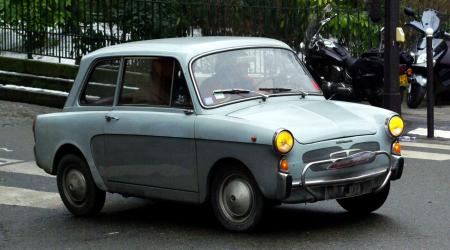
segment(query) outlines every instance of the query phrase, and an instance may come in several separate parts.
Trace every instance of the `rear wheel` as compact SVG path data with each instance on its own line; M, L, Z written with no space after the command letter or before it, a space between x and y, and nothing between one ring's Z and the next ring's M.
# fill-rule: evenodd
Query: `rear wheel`
M426 93L426 88L418 84L411 84L408 89L407 96L407 104L409 108L416 108L420 105L424 98Z
M341 207L342 207L350 213L357 215L366 215L378 209L383 205L387 198L389 193L390 187L390 183L386 183L388 184L380 191L376 193L371 193L355 197L341 199L337 199L337 201Z
M264 209L264 198L251 175L241 169L234 167L223 167L215 176L212 183L211 198L212 208L215 215L219 222L228 230L241 232L246 231L250 231L255 228L262 217Z
M80 216L89 216L97 214L103 207L105 200L105 192L99 189L94 182L88 166L85 161L85 160L76 155L70 154L62 158L58 165L57 174L57 184L59 193L63 202L69 211L75 215Z

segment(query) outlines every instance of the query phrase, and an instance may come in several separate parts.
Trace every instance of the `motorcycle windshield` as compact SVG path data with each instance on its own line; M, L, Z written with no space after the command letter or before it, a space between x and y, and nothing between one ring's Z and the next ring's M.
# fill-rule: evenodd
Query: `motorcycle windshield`
M437 14L437 11L433 10L427 10L423 12L422 18L422 22L424 30L425 32L428 28L432 28L435 33L439 28L440 22L439 16L438 18Z
M306 30L305 37L305 44L308 44L312 39L315 34L316 34L320 27L320 24L318 19L317 16L313 16L315 17L310 18L309 24Z

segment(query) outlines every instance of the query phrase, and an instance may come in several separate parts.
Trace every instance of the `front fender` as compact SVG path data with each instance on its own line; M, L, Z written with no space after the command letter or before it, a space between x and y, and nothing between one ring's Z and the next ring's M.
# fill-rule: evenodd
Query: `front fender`
M254 178L264 196L269 199L276 199L277 195L277 181L279 157L274 151L272 145L272 139L274 134L274 130L253 125L242 119L221 116L199 116L196 122L196 145L198 174L200 202L204 202L208 196L209 190L209 180L210 174L215 164L223 159L233 159L239 161L247 168ZM252 135L257 138L254 143L251 139ZM227 166L223 164L221 167Z

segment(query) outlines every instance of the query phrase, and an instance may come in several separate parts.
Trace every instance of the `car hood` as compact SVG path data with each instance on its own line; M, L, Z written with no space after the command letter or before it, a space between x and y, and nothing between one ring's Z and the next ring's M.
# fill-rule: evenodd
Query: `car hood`
M266 125L271 127L288 129L292 132L295 138L299 143L306 144L321 141L347 137L376 134L377 129L374 125L374 121L364 112L365 108L361 108L360 112L355 108L355 104L349 105L340 102L317 100L298 100L272 103L265 103L240 110L228 114L228 116L251 121L261 125Z

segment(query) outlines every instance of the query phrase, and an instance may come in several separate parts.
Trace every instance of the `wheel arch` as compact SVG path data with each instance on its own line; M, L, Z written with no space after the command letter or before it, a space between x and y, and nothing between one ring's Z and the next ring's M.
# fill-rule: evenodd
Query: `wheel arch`
M214 177L218 172L221 168L231 165L240 169L241 169L247 173L256 182L259 188L259 184L256 180L255 177L248 166L243 162L233 157L223 157L215 162L210 169L208 173L207 178L205 193L204 197L201 199L201 203L204 203L209 201L211 194L211 189L212 181Z
M82 152L78 147L73 144L69 143L64 143L66 144L61 145L56 151L55 155L53 159L52 167L52 171L51 173L52 175L56 175L58 165L63 156L69 154L74 154L80 157L84 160L86 161L86 158Z

